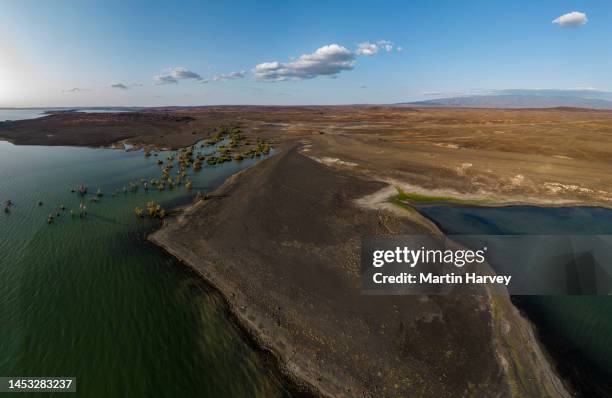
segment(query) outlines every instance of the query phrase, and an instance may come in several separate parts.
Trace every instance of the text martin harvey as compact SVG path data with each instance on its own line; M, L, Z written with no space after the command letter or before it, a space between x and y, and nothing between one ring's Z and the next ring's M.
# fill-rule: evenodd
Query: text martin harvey
M421 273L417 275L404 272L394 275L385 275L378 273L373 274L373 282L377 284L464 284L503 284L508 287L512 277L511 275L479 275L475 273L467 273L463 275L456 275L452 273L442 275L438 275L431 273Z

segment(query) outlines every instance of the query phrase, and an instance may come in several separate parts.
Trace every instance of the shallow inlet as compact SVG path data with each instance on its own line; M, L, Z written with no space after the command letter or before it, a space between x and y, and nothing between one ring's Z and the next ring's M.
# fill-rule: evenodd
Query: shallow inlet
M130 182L161 176L156 159L166 160L167 152L146 158L141 151L126 152L117 150L61 147L16 146L0 141L0 202L10 199L14 204L9 213L0 213L0 376L76 376L78 397L121 396L139 397L216 396L289 396L277 372L247 341L228 316L222 299L197 276L145 239L146 232L159 225L159 221L135 218L134 208L152 201L164 204L189 202L198 190L210 192L232 174L255 163L252 159L204 167L193 176L193 191L189 194L183 186L161 192L154 190L123 193L122 188ZM89 215L85 218L70 217L69 208L77 213L81 198L70 190L82 182L91 192L84 200ZM104 194L98 204L90 201L99 187ZM47 224L48 214L56 215L53 224ZM116 198L110 194L120 188ZM213 151L205 147L204 154Z
M608 397L612 395L612 323L612 297L598 296L517 296L512 299L533 320L537 327L543 342L555 359L561 372L575 383L584 396L595 397ZM565 234L569 235L586 234L612 234L612 210L600 208L583 207L565 208L546 208L530 206L488 207L475 207L442 205L418 206L418 211L433 221L447 234L498 234L502 235L523 234Z

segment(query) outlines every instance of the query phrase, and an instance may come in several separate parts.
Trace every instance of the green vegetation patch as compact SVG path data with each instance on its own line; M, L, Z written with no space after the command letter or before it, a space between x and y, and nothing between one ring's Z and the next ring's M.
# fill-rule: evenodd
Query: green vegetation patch
M448 203L471 205L481 205L486 203L486 200L482 199L477 200L473 199L461 199L450 196L435 196L406 192L399 187L395 186L398 194L390 198L390 202L407 209L411 209L410 203L417 204L427 204L447 202Z

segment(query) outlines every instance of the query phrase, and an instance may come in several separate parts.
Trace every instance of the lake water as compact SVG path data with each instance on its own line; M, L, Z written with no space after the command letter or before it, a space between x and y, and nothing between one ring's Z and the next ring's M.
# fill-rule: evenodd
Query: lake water
M69 376L77 378L77 397L272 397L289 395L273 365L250 345L229 317L223 300L192 272L145 239L146 233L159 225L159 221L135 218L134 209L152 200L164 204L188 203L197 190L211 191L232 174L255 163L253 159L204 167L192 177L194 186L191 194L182 186L161 192L154 190L124 193L121 188L130 182L161 176L156 159L166 159L167 152L146 159L142 152L65 147L16 146L0 141L0 202L11 200L14 204L9 213L0 212L0 376ZM70 217L68 209L78 210L81 198L70 190L82 182L94 193L98 187L105 193L99 203L90 202L92 193L84 199L89 213L86 218ZM48 214L60 214L51 225L47 223ZM115 198L110 195L117 189L122 190Z
M45 112L54 109L52 108L0 108L0 122L10 120L18 120L31 119L46 116ZM107 109L101 109L79 109L78 112L91 113L93 112L98 113L121 112L125 112L126 110L115 109L111 108Z
M584 396L612 397L612 297L600 296L521 296L512 298L536 323L543 341L556 358L562 373L576 381ZM612 210L600 208L583 207L567 208L545 208L529 206L514 206L497 208L452 206L422 206L417 209L436 223L446 234L463 234L468 235L489 234L512 235L522 234L527 235L561 234L566 235L591 234L612 234Z
M31 119L44 116L45 109L12 109L0 108L0 121L12 120L16 120Z

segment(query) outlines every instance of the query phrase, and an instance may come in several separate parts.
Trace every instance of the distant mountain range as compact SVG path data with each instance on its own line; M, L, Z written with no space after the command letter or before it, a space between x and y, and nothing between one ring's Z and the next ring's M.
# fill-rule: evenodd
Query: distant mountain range
M490 94L478 95L468 95L434 99L422 101L399 103L398 106L432 107L461 107L484 108L540 108L573 107L597 109L612 109L612 93L593 90L497 90Z

